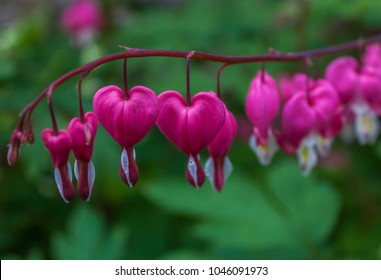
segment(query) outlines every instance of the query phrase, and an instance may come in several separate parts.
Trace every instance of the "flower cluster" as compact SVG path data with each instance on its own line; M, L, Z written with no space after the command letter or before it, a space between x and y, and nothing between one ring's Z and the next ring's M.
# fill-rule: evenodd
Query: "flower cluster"
M134 187L139 179L139 171L136 161L135 145L146 136L155 124L164 136L186 154L187 159L185 175L188 182L196 188L200 188L208 176L215 191L221 191L232 169L232 165L227 155L237 133L237 124L234 116L220 98L218 85L217 95L213 92L199 92L191 98L189 86L189 64L191 58L224 62L221 70L230 63L242 63L258 61L258 57L226 57L197 52L163 51L130 49L125 53L114 54L99 59L74 70L55 81L30 104L23 110L19 124L12 134L8 154L8 164L13 165L18 158L20 146L26 142L34 143L34 136L30 120L33 108L47 95L53 129L44 129L41 134L42 141L50 153L54 167L54 177L60 194L65 202L70 202L74 197L75 192L72 182L72 170L68 161L71 151L75 155L74 172L77 182L76 192L84 200L89 200L94 186L95 170L92 160L93 146L99 122L107 132L121 147L120 176L128 187ZM269 165L278 147L285 152L297 155L301 172L306 175L312 170L319 158L328 154L335 137L341 132L346 134L350 131L360 144L372 144L380 133L378 117L381 113L381 45L377 43L367 45L360 61L348 56L338 57L329 64L323 78L315 79L304 73L297 73L292 76L282 76L278 83L262 68L250 83L245 105L246 114L253 127L249 145L263 165ZM127 57L162 56L169 56L187 58L187 90L186 99L177 91L169 90L157 95L149 88L139 85L128 90L126 65ZM114 85L105 86L96 92L93 99L93 112L83 113L80 85L83 79L92 69L107 62L124 58L124 90ZM52 104L52 90L59 84L71 77L82 72L78 85L80 117L71 120L66 130L58 130ZM310 59L305 53L296 54L269 54L267 60ZM202 149L208 149L210 157L202 166L199 154ZM308 52L317 56L325 52L321 50ZM351 43L345 47L355 48L357 44ZM326 49L327 54L332 53L332 47Z
M273 78L263 71L259 72L250 85L246 101L246 113L253 126L253 133L250 139L250 146L262 164L268 165L278 147L287 153L293 153L297 155L301 172L306 176L317 163L319 156L327 156L334 138L342 131L348 136L348 131L352 131L360 144L372 144L379 134L379 122L377 117L381 112L381 44L372 44L366 48L360 62L349 56L338 57L328 65L323 78L315 80L303 73L297 73L292 76L281 76L278 86ZM276 125L274 121L279 113L280 117L280 125Z

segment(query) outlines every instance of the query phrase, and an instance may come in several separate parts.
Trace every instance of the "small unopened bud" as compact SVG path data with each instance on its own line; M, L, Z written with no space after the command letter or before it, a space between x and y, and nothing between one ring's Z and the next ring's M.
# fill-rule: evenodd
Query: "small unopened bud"
M12 134L10 142L8 145L8 149L7 160L9 165L11 166L15 164L18 158L19 154L19 150L21 142L22 134L22 133L19 129L15 129Z

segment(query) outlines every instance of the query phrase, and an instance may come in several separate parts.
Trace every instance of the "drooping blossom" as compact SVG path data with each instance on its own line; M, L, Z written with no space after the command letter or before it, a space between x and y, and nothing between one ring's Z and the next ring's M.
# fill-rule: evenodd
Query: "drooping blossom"
M95 178L95 169L92 161L93 145L97 130L97 119L95 114L91 112L87 112L84 117L83 123L80 118L73 118L69 124L67 129L71 137L72 143L72 149L76 158L74 166L74 173L77 180L77 190L78 194L83 200L88 201L91 195Z
M260 71L251 82L245 104L246 115L247 115L253 126L253 134L249 141L250 146L257 156L262 165L266 165L270 162L277 148L276 142L274 136L271 126L279 110L280 100L275 80L265 72Z
M139 86L135 86L128 91L127 95L117 86L111 85L99 89L94 96L93 101L93 105L94 111L100 123L111 136L114 140L118 142L122 149L120 172L121 177L128 186L132 187L137 183L139 176L139 172L136 163L136 156L134 146L144 138L154 125L159 112L158 101L154 92L147 87Z
M279 87L283 102L286 103L292 96L300 91L305 91L307 87L307 76L308 78L309 87L313 85L314 81L313 79L309 77L304 73L295 73L295 74L291 76L287 75L284 75L279 78Z
M227 156L229 150L232 144L237 133L237 123L235 118L233 114L227 110L225 105L225 112L226 116L225 121L222 127L218 133L209 145L208 148L210 156L205 165L205 171L215 190L219 192L221 191L223 187L226 180L232 171L232 166L231 162Z
M100 8L95 0L73 0L72 2L64 11L61 18L61 24L64 30L69 33L72 37L74 42L77 46L82 46L91 41L97 34L100 30L103 24L103 17L102 12Z
M199 160L199 152L208 146L221 129L224 124L226 115L224 105L220 99L213 93L203 92L198 93L193 96L190 106L187 106L186 102L182 95L176 91L171 90L161 93L158 98L160 108L160 112L156 123L159 129L167 138L184 152L188 157L186 173L186 177L189 183L199 189L205 180L205 173Z
M381 74L379 70L380 61L376 60L380 58L377 46L370 46L370 49L367 48L364 56L362 65L354 58L346 56L335 59L327 67L325 75L328 80L333 84L340 96L341 101L345 107L346 114L343 116L350 116L345 119L348 126L353 122L356 137L360 144L370 144L374 142L380 131L380 125L377 116L381 114Z
M283 109L281 120L282 124L281 132L278 135L278 142L282 149L290 153L296 153L299 160L299 164L303 174L308 174L316 163L318 158L317 153L326 154L333 137L340 131L341 127L340 102L336 91L329 82L321 79L309 85L308 90L300 91L296 93L288 100Z
M41 134L41 137L45 146L49 151L51 155L52 161L55 168L54 175L58 190L63 200L67 203L73 200L74 196L74 189L72 183L72 173L70 165L68 160L72 145L70 134L65 130L61 130L56 133L51 129L44 129Z

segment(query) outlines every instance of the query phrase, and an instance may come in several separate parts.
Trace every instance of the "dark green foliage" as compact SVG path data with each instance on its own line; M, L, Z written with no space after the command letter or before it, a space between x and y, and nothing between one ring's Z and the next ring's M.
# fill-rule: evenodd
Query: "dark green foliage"
M381 32L381 1L357 1L331 0L309 1L217 1L127 1L102 1L107 24L94 44L83 49L76 49L70 43L67 35L60 29L58 15L61 8L48 1L31 11L22 11L23 16L0 28L0 258L13 259L297 259L381 259L381 174L379 170L381 159L381 146L361 147L356 143L346 144L337 139L332 152L343 160L342 165L323 163L313 170L310 176L305 178L300 175L295 157L277 154L271 166L261 167L247 145L247 139L236 139L230 154L235 169L221 194L214 192L207 181L201 190L190 188L185 179L185 156L164 138L155 127L136 148L141 177L135 189L126 188L119 177L120 148L100 127L96 138L93 159L97 174L91 202L84 203L77 198L67 206L59 196L55 186L50 158L39 137L41 130L50 126L47 103L43 100L32 116L36 139L35 145L22 147L20 160L11 168L6 165L7 144L20 110L35 97L52 81L66 72L100 56L119 51L118 45L140 48L192 50L235 55L263 54L270 48L286 52L323 47ZM170 58L129 59L129 85L145 85L158 93L170 88L185 93L185 60ZM249 82L261 65L229 66L222 75L222 93L227 106L239 117L244 117L244 102ZM91 110L91 98L97 88L110 84L122 85L122 61L103 66L89 75L83 83L85 110ZM77 114L76 80L72 79L55 90L54 101L60 128L65 128L70 119ZM191 92L215 90L218 64L206 62L191 62ZM285 72L303 71L304 63L266 64L266 69L275 77ZM332 56L320 62L321 74ZM207 160L204 152L201 161Z

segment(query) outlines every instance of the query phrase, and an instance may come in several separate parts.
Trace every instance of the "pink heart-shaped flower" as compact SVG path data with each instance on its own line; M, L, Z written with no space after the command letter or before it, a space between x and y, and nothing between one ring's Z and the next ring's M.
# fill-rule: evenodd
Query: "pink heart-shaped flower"
M205 179L205 175L199 162L197 154L203 149L207 147L221 129L225 121L226 114L224 105L220 99L214 94L206 92L201 92L197 94L192 98L191 105L187 106L185 100L181 94L176 91L171 91L162 92L158 97L160 110L157 120L157 125L161 132L172 142L187 154L189 158L187 172L188 181L193 185L197 187L201 186Z
M115 140L122 146L121 166L120 171L123 181L131 187L135 185L139 177L138 170L136 165L133 146L144 138L156 122L159 110L157 97L153 91L148 88L141 86L136 86L130 89L126 96L119 87L111 85L102 88L96 92L93 101L93 105L94 111L100 123L111 136Z
M158 114L158 103L157 98L154 92L148 88L141 86L136 86L130 89L127 100L126 98L125 100L123 91L117 86L110 85L102 88L94 94L93 105L94 111L100 123L112 137L116 141L123 147L130 147L142 140L154 125Z
M159 95L159 100L160 112L157 121L157 125L161 132L172 142L187 154L196 155L201 149L206 148L223 126L225 119L225 111L224 104L220 101L216 95L206 92L201 92L192 97L191 106L187 107L186 102L182 95L175 91L166 91Z

